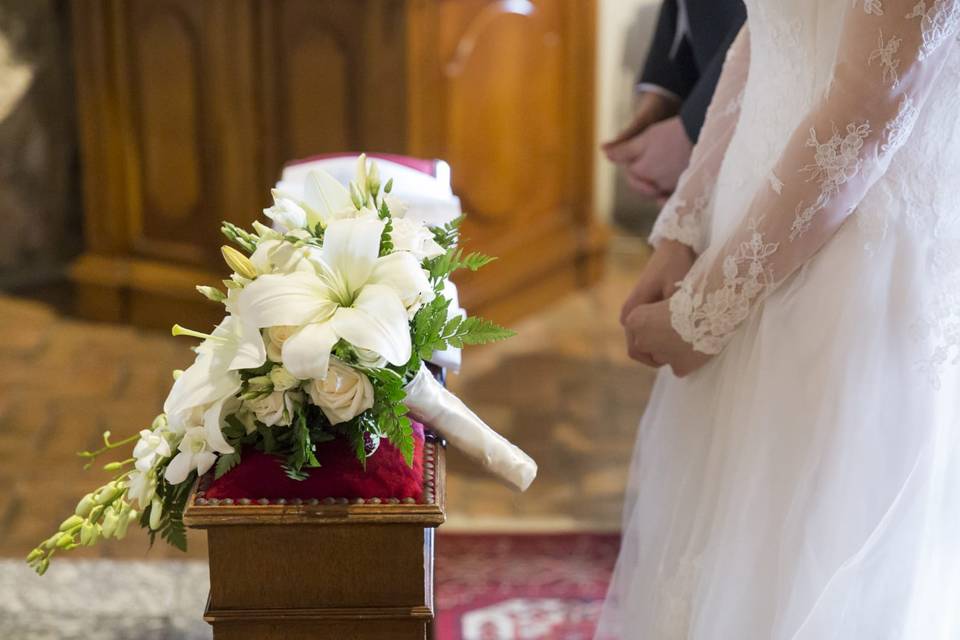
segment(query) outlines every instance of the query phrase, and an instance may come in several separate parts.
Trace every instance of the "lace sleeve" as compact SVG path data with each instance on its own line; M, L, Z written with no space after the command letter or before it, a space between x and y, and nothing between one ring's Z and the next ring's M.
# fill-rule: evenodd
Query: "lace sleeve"
M697 144L693 150L688 168L681 176L676 190L661 210L650 237L650 243L656 245L662 239L675 240L691 247L698 253L704 250L705 240L703 214L709 205L720 166L738 120L743 88L745 84L749 62L749 37L745 26L740 31L730 48Z
M774 167L771 182L755 195L740 227L725 241L703 253L670 301L672 327L697 350L709 354L719 353L758 302L818 251L829 240L875 182L884 174L895 151L905 142L953 46L960 17L960 0L872 0L854 4L848 11L829 89L796 129Z

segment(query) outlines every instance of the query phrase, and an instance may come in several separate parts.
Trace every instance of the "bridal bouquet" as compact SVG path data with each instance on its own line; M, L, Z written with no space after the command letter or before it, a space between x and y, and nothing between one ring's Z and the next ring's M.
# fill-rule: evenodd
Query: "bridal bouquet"
M54 554L109 538L123 538L132 522L149 529L151 544L157 536L182 550L187 545L182 514L195 479L213 469L217 478L239 464L244 446L280 456L287 476L302 480L310 467L318 466L316 446L335 437L347 438L361 463L366 460L368 446L386 437L411 464L414 448L411 414L441 432L449 441L522 490L536 476L535 462L492 430L434 379L423 363L436 350L504 339L513 333L485 319L451 314L442 292L445 280L457 269L478 270L493 258L457 249L459 219L441 227L428 227L405 216L405 205L391 197L392 180L381 186L376 164L359 157L355 179L346 187L321 170L310 173L302 198L274 190L274 205L263 212L274 222L271 228L255 221L251 232L225 222L222 232L238 247L223 246L222 253L232 272L223 289L199 285L199 293L225 306L226 316L210 334L175 326L172 334L200 339L193 365L174 374L175 381L160 413L149 428L116 443L107 431L101 450L80 453L92 463L99 455L133 444L132 456L103 466L114 478L83 498L57 531L29 554L27 561L42 575Z

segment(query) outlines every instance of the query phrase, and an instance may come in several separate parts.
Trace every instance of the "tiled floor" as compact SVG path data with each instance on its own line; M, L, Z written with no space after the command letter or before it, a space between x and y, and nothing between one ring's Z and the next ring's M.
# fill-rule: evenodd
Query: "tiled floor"
M455 452L449 454L448 497L449 529L535 530L616 529L621 497L636 424L652 384L653 372L626 359L617 318L618 307L647 253L637 240L618 238L612 243L607 274L595 287L568 297L513 326L521 335L505 343L468 350L464 373L450 378L451 387L488 422L531 454L540 463L540 476L528 492L520 495L498 484ZM159 410L170 383L170 370L187 365L191 356L186 343L160 334L60 317L47 306L14 298L0 298L0 556L22 556L65 517L83 492L99 484L102 476L95 470L84 472L75 451L96 447L103 429L123 437L145 426ZM98 545L75 555L140 558L144 553L145 539L136 532L122 542ZM202 536L191 537L191 556L205 555ZM180 556L159 544L148 557Z

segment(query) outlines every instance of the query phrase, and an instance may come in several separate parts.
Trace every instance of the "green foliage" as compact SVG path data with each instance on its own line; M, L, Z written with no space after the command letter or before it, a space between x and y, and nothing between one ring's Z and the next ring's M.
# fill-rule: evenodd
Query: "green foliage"
M311 432L307 419L307 412L305 406L301 406L298 410L293 422L287 430L290 436L289 441L289 448L283 468L288 477L295 480L303 480L307 477L304 468L313 468L321 466L315 455L315 441L311 436Z
M239 448L235 447L234 452L227 454L220 454L215 465L215 479L218 479L240 463L241 459L241 453Z
M221 228L222 234L229 240L233 242L250 255L256 248L259 238L257 235L247 231L229 222L223 221Z
M189 496L197 477L197 473L193 470L186 480L178 484L172 485L164 481L158 482L157 493L162 503L163 516L157 531L149 528L150 515L153 505L148 506L141 515L140 522L141 527L146 528L149 532L150 546L154 544L157 536L172 546L182 551L186 551L187 547L186 529L183 520L183 515ZM164 468L158 470L158 476L162 477Z
M476 271L497 259L478 252L464 254L462 248L452 248L443 255L424 262L424 267L429 271L431 282L437 287L446 278L456 271L465 268L471 271Z
M468 345L484 344L512 337L514 332L488 320L478 317L469 317L465 319L460 316L448 318L449 300L438 295L432 302L422 308L416 316L412 325L412 337L415 356L422 360L428 359L434 352L451 346L459 348Z
M457 244L460 236L460 226L466 215L462 215L442 226L429 227L434 236L435 241L443 248L448 251Z
M384 437L400 451L408 465L412 465L414 450L412 423L407 415L408 409L404 402L406 395L404 389L405 381L403 376L389 369L367 370L375 391L374 406L360 417L360 425L371 431ZM362 457L361 461L365 462L365 454L362 446L357 449L358 458Z

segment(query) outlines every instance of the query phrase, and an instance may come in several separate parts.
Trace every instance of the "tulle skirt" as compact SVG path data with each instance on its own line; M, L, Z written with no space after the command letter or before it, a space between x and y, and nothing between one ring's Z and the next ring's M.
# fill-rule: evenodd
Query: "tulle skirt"
M960 637L960 377L945 357L960 327L943 319L957 310L943 307L955 301L929 279L932 246L903 216L889 215L890 227L872 230L870 207L890 207L897 197L880 187L817 256L779 288L752 315L723 353L685 380L662 370L639 431L624 512L622 547L597 637L648 640L954 640Z

